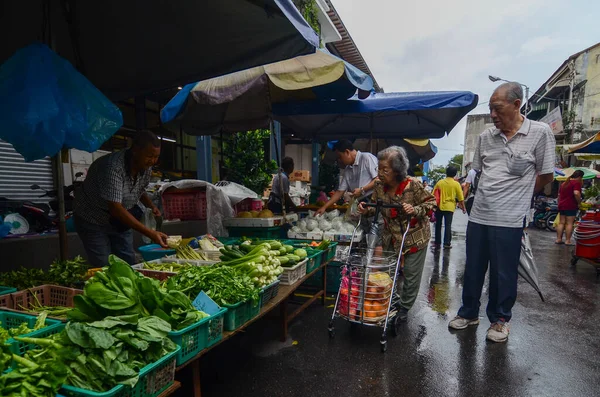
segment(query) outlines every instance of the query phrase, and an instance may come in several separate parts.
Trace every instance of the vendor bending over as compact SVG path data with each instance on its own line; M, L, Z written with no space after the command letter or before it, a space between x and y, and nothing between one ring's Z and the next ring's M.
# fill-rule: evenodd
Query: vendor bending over
M166 235L146 227L140 222L143 212L137 204L141 201L147 208L151 208L155 216L161 216L160 211L152 202L145 192L150 180L152 167L157 163L160 153L160 141L151 131L141 131L136 134L131 148L104 156L93 162L89 169L83 185L75 194L74 209L76 230L82 241L90 263L94 267L108 266L108 257L111 253L133 265L135 260L133 245L133 229L146 236L156 243L166 248Z
M272 188L267 205L268 209L277 214L282 214L282 203L285 202L287 212L296 210L296 206L293 202L289 194L290 190L290 185L289 176L294 170L294 160L290 157L285 157L282 161L282 166L283 172L280 174L276 174L273 180ZM281 181L279 177L281 174Z
M365 153L355 150L352 143L347 140L339 140L333 148L337 155L338 161L345 165L344 175L338 188L329 201L317 211L318 215L324 214L328 207L338 202L342 197L346 191L352 192L354 199L363 196L371 191L374 187L377 176L377 158L371 153Z
M397 256L402 245L403 233L406 229L410 218L410 228L403 246L404 276L403 284L401 290L397 279L397 290L400 296L400 300L398 304L398 316L401 321L406 321L408 312L412 307L418 294L426 255L426 251L431 235L429 223L429 217L435 207L436 201L433 195L427 191L419 181L408 176L407 172L409 163L405 150L397 146L393 146L378 152L379 166L379 177L371 201L383 200L383 204L401 205L402 209L384 208L380 211L386 224L383 230L383 249L387 251L395 251ZM359 211L364 214L373 214L376 208L367 208L360 203Z

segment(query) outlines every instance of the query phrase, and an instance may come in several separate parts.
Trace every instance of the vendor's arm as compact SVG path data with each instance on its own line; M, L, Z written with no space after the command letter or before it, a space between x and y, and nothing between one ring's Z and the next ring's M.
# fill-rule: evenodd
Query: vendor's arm
M155 217L159 217L161 216L161 212L160 211L154 204L148 195L144 192L140 198L140 201L148 208L152 209L152 211Z
M330 200L317 210L317 215L320 215L325 213L327 209L328 208L332 205L336 203L341 199L345 192L345 190L337 190L333 195Z
M356 188L353 192L353 196L356 198L364 196L367 193L373 190L374 189L377 178L373 178L369 183L362 187Z
M110 215L122 223L126 225L151 239L151 240L165 248L167 248L166 239L167 241L167 235L163 233L150 229L145 226L140 222L120 203L108 201L108 207Z

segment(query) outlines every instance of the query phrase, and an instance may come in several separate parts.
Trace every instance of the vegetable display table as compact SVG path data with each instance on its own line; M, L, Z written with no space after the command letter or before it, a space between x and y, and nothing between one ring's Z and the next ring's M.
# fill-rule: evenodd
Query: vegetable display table
M237 329L233 331L223 333L222 340L214 345L201 351L198 355L182 365L176 368L176 378L182 369L190 366L192 372L193 392L193 397L201 397L200 367L200 358L213 348L246 329L249 325L261 318L274 309L279 305L281 316L281 340L285 341L287 337L289 323L303 311L320 298L323 306L325 306L326 296L325 292L327 283L327 264L331 261L326 261L317 268L303 277L293 285L280 285L278 294L262 307L260 313L255 317ZM319 271L322 271L322 289L314 294L305 302L299 307L291 313L288 313L287 307L290 296L301 286L303 282Z

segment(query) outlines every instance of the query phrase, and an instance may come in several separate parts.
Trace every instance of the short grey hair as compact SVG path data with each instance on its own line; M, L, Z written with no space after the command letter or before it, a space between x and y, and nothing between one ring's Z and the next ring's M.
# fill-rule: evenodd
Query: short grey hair
M506 93L505 97L507 101L511 103L518 99L518 100L523 101L523 90L521 84L514 82L507 82L502 84L496 88L495 93L502 89Z
M408 172L409 162L407 154L404 148L397 146L392 146L387 148L380 151L377 156L379 161L384 160L389 161L391 165L392 171L396 173L398 181L402 181L407 178Z

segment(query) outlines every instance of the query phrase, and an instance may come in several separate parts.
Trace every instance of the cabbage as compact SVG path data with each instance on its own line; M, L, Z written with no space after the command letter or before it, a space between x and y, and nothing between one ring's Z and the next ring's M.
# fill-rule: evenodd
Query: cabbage
M306 231L307 229L307 221L305 220L301 220L300 222L299 220L298 226L302 232Z
M294 255L298 256L302 259L306 258L307 256L307 251L304 249L297 249L294 251Z
M332 226L331 227L331 223L327 220L324 219L319 221L318 226L321 230L326 231L330 230Z
M340 231L350 234L354 232L355 227L356 226L350 223L346 222L342 225L342 227Z
M306 229L309 231L313 231L314 229L318 228L318 223L317 221L313 219L309 219L306 223Z
M336 209L326 213L326 215L325 216L327 220L331 221L340 216L340 211Z
M298 233L302 232L302 230L299 226L295 226L291 228L291 231L294 233Z
M331 222L331 229L338 231L340 230L343 224L343 219L338 217L338 218L333 219Z

